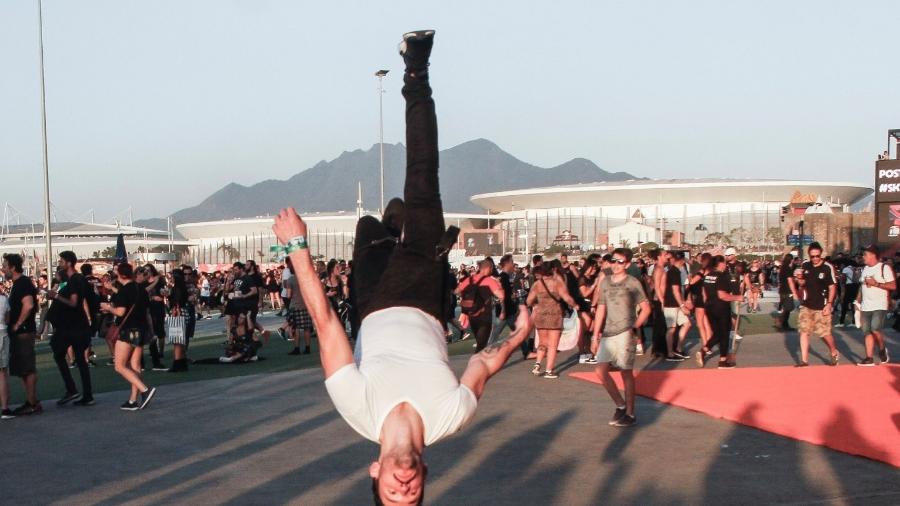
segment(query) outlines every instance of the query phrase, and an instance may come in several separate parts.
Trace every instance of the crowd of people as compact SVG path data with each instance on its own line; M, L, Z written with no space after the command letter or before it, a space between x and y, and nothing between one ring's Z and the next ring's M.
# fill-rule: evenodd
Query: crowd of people
M881 330L898 303L897 276L900 256L883 260L873 246L854 256L840 254L826 259L819 244L809 245L807 262L789 253L779 260L738 261L735 248L727 248L722 256L705 253L689 260L683 251L652 250L636 257L631 249L619 249L607 254L591 254L571 263L565 253L550 261L536 254L528 265L520 266L507 254L496 263L490 256L473 266L462 265L451 271L446 343L473 338L475 353L503 338L505 329L514 330L520 307L527 307L537 330L520 347L523 358L534 361L531 373L547 379L557 379L557 353L562 335L576 333L579 363L600 365L600 375L608 375L609 365L628 376L635 358L648 350L658 359L675 362L693 359L701 368L718 348L718 368L734 368L741 339L739 315L758 313L764 292L777 290L775 329L790 332L789 315L799 307L800 367L808 366L809 338L821 337L829 348L832 365L838 364L839 356L831 328L858 325L866 334L866 358L858 364L865 367L890 360ZM315 330L288 257L278 268L263 270L252 260L234 263L230 271L199 272L187 264L163 275L153 264L135 266L121 262L111 272L95 277L91 263L79 263L72 251L61 252L54 278L24 276L20 255L4 255L4 283L0 289L0 310L8 313L0 322L3 344L0 360L0 407L5 418L37 413L43 409L35 394L34 340L47 338L65 388L57 404L93 405L90 368L97 365L91 339L105 338L111 365L131 386L131 394L121 409L137 411L148 404L156 391L142 380L147 347L152 371L187 372L191 362L188 352L197 319L224 318L225 344L219 363L255 362L271 334L256 320L265 307L285 318L277 330L283 340L294 342L290 355L311 355ZM352 262L333 259L314 263L329 303L354 341L360 325L349 290ZM7 374L23 378L26 402L14 410L9 409ZM172 316L182 317L183 336L166 340ZM684 349L691 328L700 336L697 351L690 357ZM166 345L171 344L172 364L168 368L163 362ZM81 385L80 392L70 370L77 368ZM633 353L624 335L633 333Z

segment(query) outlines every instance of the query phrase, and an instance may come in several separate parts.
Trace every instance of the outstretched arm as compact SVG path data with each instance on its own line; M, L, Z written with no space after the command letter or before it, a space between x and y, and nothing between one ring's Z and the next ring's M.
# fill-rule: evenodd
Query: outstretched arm
M301 249L291 253L290 257L294 266L300 291L317 331L319 339L321 360L326 379L346 365L354 361L353 356L343 324L333 310L325 295L322 285L315 270L310 253L308 249ZM281 209L275 220L273 230L279 241L285 244L294 238L300 236L307 237L307 227L294 209Z
M521 343L530 334L533 325L526 306L520 306L519 315L516 322L516 328L507 339L489 346L471 358L466 369L461 377L460 382L467 387L480 399L483 393L487 381L502 368L513 351L519 350Z

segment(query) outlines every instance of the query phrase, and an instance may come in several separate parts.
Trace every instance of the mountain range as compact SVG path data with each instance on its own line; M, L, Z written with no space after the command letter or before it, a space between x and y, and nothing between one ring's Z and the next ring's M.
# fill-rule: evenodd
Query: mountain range
M351 211L356 208L358 182L362 183L362 202L365 209L376 209L379 204L379 151L377 143L368 150L346 151L332 161L322 161L286 180L267 180L248 186L230 183L194 206L173 213L174 222L181 223L272 215L283 207L293 206L301 213L318 212ZM468 200L474 194L533 187L637 179L629 173L605 171L589 160L576 158L552 168L542 168L523 162L486 139L475 139L440 152L440 180L444 210L450 212L485 212ZM406 158L403 144L384 144L385 181L385 200L402 195ZM159 220L140 220L143 226L155 225Z

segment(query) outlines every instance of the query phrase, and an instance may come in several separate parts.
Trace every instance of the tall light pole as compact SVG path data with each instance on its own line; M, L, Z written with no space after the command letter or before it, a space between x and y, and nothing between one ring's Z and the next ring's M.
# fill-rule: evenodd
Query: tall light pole
M379 131L380 135L379 140L380 162L380 209L383 214L385 208L384 193L384 164L383 141L383 78L388 74L389 70L378 70L374 75L378 77L379 89Z
M47 125L46 116L46 103L44 68L43 28L42 17L42 0L38 0L39 41L40 67L41 107L42 131L43 159L44 193L44 213L45 259L47 266L48 277L52 271L52 264L50 212L49 174L48 163Z

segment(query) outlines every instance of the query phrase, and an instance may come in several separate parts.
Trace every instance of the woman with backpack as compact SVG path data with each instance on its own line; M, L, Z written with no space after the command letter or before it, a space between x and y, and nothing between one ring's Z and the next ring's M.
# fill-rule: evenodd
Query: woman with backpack
M541 376L546 379L555 379L559 376L554 372L557 350L563 327L564 305L568 306L564 309L577 309L577 304L567 289L565 279L561 271L561 265L556 260L548 264L542 264L534 268L535 281L527 298L526 305L532 309L532 316L538 337L537 358L532 370L532 374ZM541 363L546 356L547 361L546 370L541 374Z

